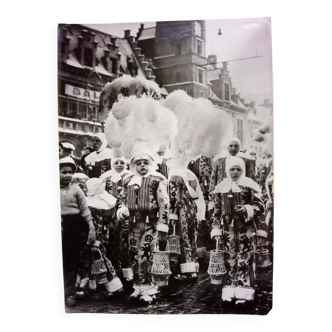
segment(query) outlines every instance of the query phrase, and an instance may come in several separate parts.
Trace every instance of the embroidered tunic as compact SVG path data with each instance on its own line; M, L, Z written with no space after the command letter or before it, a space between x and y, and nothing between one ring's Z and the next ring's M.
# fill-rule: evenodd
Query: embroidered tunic
M129 265L129 231L127 222L118 220L115 213L112 219L113 221L109 227L109 256L114 264L115 268L118 268L120 265L124 267ZM116 182L112 181L112 175L106 178L106 183L105 190L116 198L118 198L122 189L123 185L123 177L127 175L130 171L125 171L122 175L120 180Z
M173 235L173 228L175 225L175 235L180 235L180 243L181 253L179 263L195 262L197 257L196 251L197 247L197 227L198 223L197 216L197 209L195 201L190 195L188 190L181 176L172 175L169 181L170 203L170 213L177 215L177 220L174 220L172 225L170 222L170 229L169 234ZM196 180L189 180L188 183L195 191L198 184Z
M150 175L141 179L141 186L133 185L129 185L130 181L134 175L130 175L124 178L121 192L118 198L119 202L127 206L130 212L129 223L129 262L134 272L134 282L140 284L151 283L151 269L153 261L153 257L158 238L157 228L163 225L167 225L168 221L169 201L167 189L168 184L166 179L162 176Z

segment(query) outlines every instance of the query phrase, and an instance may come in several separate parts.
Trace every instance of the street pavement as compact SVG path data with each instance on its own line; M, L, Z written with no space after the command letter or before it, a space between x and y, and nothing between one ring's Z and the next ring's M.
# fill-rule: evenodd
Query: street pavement
M99 290L94 296L77 301L76 307L66 307L66 313L99 313L122 314L235 314L266 315L272 309L272 281L273 267L269 267L265 269L260 269L256 270L256 294L253 302L243 305L235 305L235 303L224 303L221 299L221 285L217 285L211 284L210 278L206 271L208 266L202 265L198 277L197 283L186 284L184 283L176 284L172 283L166 288L164 287L160 288L160 292L157 296L157 300L148 306L144 306L133 303L130 297L132 290L125 291L116 297L109 299L105 299Z

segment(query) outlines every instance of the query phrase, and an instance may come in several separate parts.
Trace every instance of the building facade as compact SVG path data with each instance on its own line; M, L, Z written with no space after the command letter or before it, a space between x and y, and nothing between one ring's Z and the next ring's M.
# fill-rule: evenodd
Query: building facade
M91 140L94 134L103 131L103 127L100 121L100 115L98 111L98 107L100 92L106 84L123 75L139 76L150 79L155 79L143 61L144 57L136 47L133 37L126 32L124 38L115 37L77 24L60 24L58 28L58 112L59 142L69 142L75 146L75 154L78 158L83 154L85 147L91 144Z
M139 29L136 39L140 48L153 59L154 72L156 77L156 82L170 93L175 90L180 89L185 91L194 98L203 97L207 97L210 90L207 79L205 66L207 65L207 60L205 52L206 46L205 25L205 21L174 21L170 22L157 22L155 28L144 29L144 25Z
M135 37L131 34L131 30L125 30L122 38L104 33L78 24L58 25L58 96L59 142L71 142L76 147L75 154L80 157L86 146L90 145L93 134L103 131L98 108L100 92L106 84L123 75L139 76L158 83L163 97L173 91L179 89L186 91L188 95L194 98L202 97L210 99L216 107L224 110L231 116L233 123L233 134L240 139L243 147L247 148L253 147L260 156L260 143L254 141L255 132L263 122L262 109L272 106L266 99L262 105L245 104L244 100L233 85L227 62L223 62L221 68L217 67L217 55L213 54L206 57L206 41L205 20L189 21L157 22L155 27L145 29L142 23Z

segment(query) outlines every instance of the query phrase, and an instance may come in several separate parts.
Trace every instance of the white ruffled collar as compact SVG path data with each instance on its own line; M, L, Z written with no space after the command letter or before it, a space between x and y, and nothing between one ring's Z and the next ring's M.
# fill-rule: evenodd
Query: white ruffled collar
M235 182L229 177L227 177L222 180L215 188L213 192L216 193L228 193L229 191L236 192L241 192L241 188L238 186L247 187L248 187L254 190L259 194L261 190L259 186L255 181L250 178L246 177L242 177L242 178Z

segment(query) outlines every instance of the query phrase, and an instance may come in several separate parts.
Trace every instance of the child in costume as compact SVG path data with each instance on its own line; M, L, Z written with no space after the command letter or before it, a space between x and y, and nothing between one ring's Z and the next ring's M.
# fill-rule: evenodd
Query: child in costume
M116 269L120 269L121 267L125 267L129 265L129 243L128 234L129 236L128 222L123 220L121 221L118 220L115 213L112 223L109 228L109 256L114 265ZM106 181L106 186L105 190L112 195L117 199L122 189L124 176L128 175L130 172L127 168L127 160L122 157L114 157L112 160L112 169L101 175L100 178ZM121 276L121 272L119 271L119 272Z
M231 135L232 127L231 117L225 112L216 109L210 101L202 98L194 99L190 98L184 91L178 90L172 92L162 103L174 112L178 119L178 133L171 143L171 150L173 154L171 161L170 173L174 175L172 180L170 176L170 190L171 210L175 210L178 218L177 222L179 225L178 230L182 236L181 243L181 250L182 254L180 260L184 263L189 263L198 259L198 252L203 253L200 258L205 256L205 251L204 247L208 247L210 241L207 240L210 231L209 222L206 222L206 203L204 199L204 191L205 193L205 200L209 199L208 193L209 185L209 174L211 170L210 163L211 157L217 154L222 149L225 139ZM187 165L190 160L196 160L194 168ZM197 173L203 177L200 177L201 181L196 177ZM200 240L199 244L200 248L197 248L198 240ZM182 265L184 271L186 265Z
M122 288L121 280L114 280L117 276L113 264L117 269L118 265L118 251L112 250L118 248L118 244L110 243L110 235L112 229L111 225L114 225L116 211L115 207L116 203L116 198L107 192L105 190L105 180L94 178L87 180L87 202L93 218L96 230L96 237L100 244L99 246L95 245L95 249L92 253L97 258L98 264L102 264L102 273L98 273L98 270L93 266L97 264L92 261L91 266L92 277L96 280L97 284L104 284L107 290L107 296L112 295L112 283L121 284L116 290L117 291ZM115 238L111 236L112 240Z
M78 269L78 263L81 246L81 233L86 229L88 229L88 234L87 243L90 244L94 242L96 238L95 230L90 212L85 195L78 185L71 183L72 177L76 169L76 164L70 157L66 157L59 160L60 170L60 197L61 207L62 229L62 244L63 264L64 282L66 302L67 306L72 306L76 305L74 295Z
M180 254L177 260L173 260L176 262L173 266L173 272L176 280L197 281L196 267L197 259L197 230L199 221L205 220L205 204L203 195L197 178L193 172L186 168L187 165L186 154L179 152L173 154L169 182L169 189L171 209L170 210L170 235L180 235ZM175 139L172 146L174 150L177 145ZM182 275L180 277L180 271Z
M125 177L123 183L123 187L119 198L122 204L128 208L130 215L128 222L129 224L129 261L134 273L134 288L136 290L132 297L141 296L142 299L147 298L144 294L144 285L151 285L152 281L151 270L155 248L159 245L159 250L164 251L166 247L166 237L168 230L168 215L169 203L167 187L167 179L161 174L154 170L154 163L151 152L146 148L142 147L133 152L133 157L130 163L130 167L133 173ZM121 220L123 217L120 209L118 216ZM145 295L154 295L151 292Z
M126 98L121 98L118 102L114 103L105 124L105 135L114 152L114 157L123 156L130 161L130 167L131 173L123 178L123 186L118 201L120 206L117 212L118 221L128 220L129 232L129 264L128 268L132 268L134 275L134 292L131 297L141 299L147 302L151 302L158 291L152 280L151 271L155 249L162 251L166 249L166 237L168 230L168 215L169 203L167 188L167 180L161 173L157 173L153 157L163 147L168 146L170 140L177 132L177 121L175 115L169 110L161 105L161 103L147 96L136 97L131 96Z
M229 157L227 164L227 172L228 176L217 185L214 190L214 201L213 222L212 226L211 237L221 237L221 248L224 252L224 256L226 264L227 272L223 282L222 297L223 301L231 302L234 298L237 303L243 303L247 301L253 300L255 291L255 245L254 236L256 229L255 221L257 221L257 216L265 212L264 205L259 197L260 189L257 183L251 179L245 176L245 163L240 157Z

